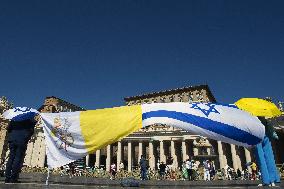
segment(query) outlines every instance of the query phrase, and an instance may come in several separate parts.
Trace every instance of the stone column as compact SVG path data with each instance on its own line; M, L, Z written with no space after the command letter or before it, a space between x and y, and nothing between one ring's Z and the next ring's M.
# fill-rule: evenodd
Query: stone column
M22 164L33 167L32 156L33 158L34 143L33 141L29 141L28 145L27 146L26 155L25 153L24 163Z
M118 141L117 154L117 171L119 171L119 166L121 161L121 157L122 149L121 141Z
M110 171L111 159L111 145L108 145L107 147L107 151L106 166L106 171Z
M4 153L5 155L6 153L5 154L6 149L4 147L7 143L7 139L6 141L7 135L6 137L7 133L7 126L8 122L7 124L3 122L3 125L0 126L0 163L4 163L5 157Z
M43 130L42 132L38 132L37 141L39 143L38 152L38 157L37 155L38 161L38 166L40 167L44 167L45 160L46 154L46 149L44 135Z
M228 165L228 157L227 157L227 150L230 150L226 148L226 146L223 145L223 143L221 141L222 147L223 147L223 152L224 154L223 154L223 162L224 162L224 164L225 166ZM225 151L224 151L224 148L225 148ZM225 153L226 152L226 153Z
M166 163L166 160L164 150L164 145L163 141L160 141L160 162L162 162Z
M139 164L141 157L142 153L143 154L142 150L143 152L143 143L141 142L139 142L138 153L138 164Z
M244 147L245 153L246 163L252 162L251 161L251 154L249 150L245 148ZM251 169L249 165L248 168L248 170L251 174Z
M235 145L234 144L230 144L231 148L232 160L233 163L233 167L236 171L238 167L238 164L236 152Z
M178 166L177 162L177 158L175 152L175 144L173 140L171 140L171 155L173 159L173 167L174 169L177 168L177 164Z
M89 161L90 157L89 159L90 155L87 155L85 161L86 159L86 167L89 167Z
M193 150L193 156L197 156L199 152L199 149L196 147L194 147Z
M37 152L38 144L36 142L37 142L35 138L35 141L34 140L32 149L31 158L31 166L34 167L35 167L36 162L35 159L37 159L37 155L36 150Z
M238 163L238 167L242 172L242 164L241 159L239 153L240 148L239 150L238 148L238 153L236 153L237 163Z
M100 150L96 150L96 158L95 167L100 168Z
M186 143L184 139L182 142L182 160L185 161L186 161L187 157L187 153L185 152L187 152L186 147Z
M34 167L38 166L38 162L39 154L40 144L38 134L36 134L33 144L33 148L31 156L31 166Z
M131 142L128 142L128 172L131 172L132 170L132 146Z
M211 151L210 147L207 147L207 154L210 155L211 155Z
M192 141L193 147L193 156L198 156L200 152L199 151L199 150L196 146L196 139Z
M152 139L149 143L149 165L152 170L155 169L155 159L153 146L153 142Z
M222 142L221 141L217 141L218 147L218 153L219 159L220 169L224 168L225 167L224 156L223 158L224 154L223 151Z

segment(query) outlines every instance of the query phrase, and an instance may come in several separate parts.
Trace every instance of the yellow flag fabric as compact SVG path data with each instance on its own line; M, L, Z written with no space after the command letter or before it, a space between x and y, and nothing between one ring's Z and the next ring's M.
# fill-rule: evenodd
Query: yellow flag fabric
M263 99L255 98L243 98L235 102L236 106L241 109L250 113L255 116L263 116L269 118L275 117L281 115L281 111L279 110L275 104Z
M85 145L88 153L91 153L98 149L99 149L107 145L115 142L121 139L131 133L138 130L138 129L142 128L142 109L140 105L134 106L125 106L113 108L100 109L81 112L80 117L80 125L83 136L85 140Z
M123 138L132 133L142 128L142 109L140 105L135 106L125 106L105 109L71 112L49 113L40 113L43 121L43 126L47 148L47 163L50 168L56 168L74 161L81 158Z

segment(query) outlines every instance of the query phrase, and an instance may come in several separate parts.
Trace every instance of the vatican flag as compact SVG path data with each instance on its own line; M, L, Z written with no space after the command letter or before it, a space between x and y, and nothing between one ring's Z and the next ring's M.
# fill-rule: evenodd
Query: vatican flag
M206 103L191 103L175 102L173 103L158 103L130 106L73 112L47 113L41 113L42 120L47 148L47 163L50 168L56 168L79 159L123 138L132 133L144 127L156 124L164 124L185 130L191 133L217 140L247 147L253 146L259 143L264 137L265 130L264 127L258 119L248 113L238 109L235 105L230 105Z
M94 110L72 112L50 113L41 113L44 124L43 125L47 147L47 162L49 167L52 168L59 167L81 158L107 145L115 142L119 140L142 127L142 112L140 104L139 106L127 106Z

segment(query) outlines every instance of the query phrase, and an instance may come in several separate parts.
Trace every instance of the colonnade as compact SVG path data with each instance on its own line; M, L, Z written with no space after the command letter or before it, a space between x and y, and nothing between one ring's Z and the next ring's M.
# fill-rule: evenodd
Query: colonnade
M107 146L106 149L98 150L95 153L95 157L96 156L94 165L97 167L101 166L102 151L104 152L104 156L106 156L105 163L105 167L107 171L109 171L111 163L116 162L118 170L120 162L124 162L124 166L128 169L125 169L130 172L139 165L141 155L144 155L149 162L149 167L152 169L157 169L157 163L162 162L167 163L168 157L172 157L172 167L177 168L181 166L182 162L189 158L200 160L206 158L213 160L217 169L221 168L225 168L226 165L228 165L236 170L238 169L242 170L247 162L251 162L252 158L249 150L248 149L231 144L227 144L220 141L211 141L210 144L214 143L213 148L207 148L207 154L203 156L200 153L199 148L193 145L193 140L128 140L127 139ZM90 162L89 154L86 158L86 165L88 166Z

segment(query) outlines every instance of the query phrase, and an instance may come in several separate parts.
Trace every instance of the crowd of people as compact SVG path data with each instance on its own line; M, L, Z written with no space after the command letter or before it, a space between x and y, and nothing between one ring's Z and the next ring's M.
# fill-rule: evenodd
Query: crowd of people
M224 168L216 170L214 162L210 160L205 160L201 163L198 161L187 159L188 160L184 161L180 170L182 174L180 175L182 175L181 179L184 180L194 181L197 180L203 180L207 181L214 180L258 180L261 178L261 174L256 165L254 162L251 162L249 166L245 169L244 170L236 169L236 170L231 167L227 165ZM251 171L248 171L250 167ZM284 168L283 171L284 173Z
M130 173L126 171L122 161L118 166L118 170L116 163L113 162L110 167L110 171L106 171L105 168L91 167L85 167L81 165L77 165L73 163L63 166L57 169L52 169L52 174L56 175L65 176L67 175L71 178L77 176L81 176L98 178L99 177L103 178L118 179L129 177L133 177L137 179L146 180L187 180L192 181L203 180L207 181L214 180L261 180L261 174L255 162L251 162L246 169L242 170L239 169L235 170L231 167L227 165L224 168L216 170L215 168L214 161L206 160L201 163L199 161L191 160L187 160L183 162L181 167L177 169L173 169L172 164L168 164L164 162L157 163L158 169L156 170L151 170L148 165L148 160L143 157L140 161L139 169L135 169ZM47 168L41 167L29 167L25 166L22 168L22 172L29 172L47 173ZM284 164L279 170L284 177ZM5 170L5 167L0 168L0 172ZM4 174L0 175L0 176L4 176Z
M154 179L163 180L165 179L170 180L190 180L188 181L203 180L207 181L214 180L261 180L261 173L257 166L255 162L248 162L246 169L240 170L239 168L235 170L235 169L227 165L224 168L216 170L215 166L214 161L210 160L205 160L202 162L188 159L182 163L182 165L179 169L173 168L173 160L170 156L166 161L166 163L162 161L157 163L158 170L154 171L149 168L148 164L148 160L142 155L139 163L140 171L140 180ZM284 165L281 172L281 168L279 173L284 173Z

